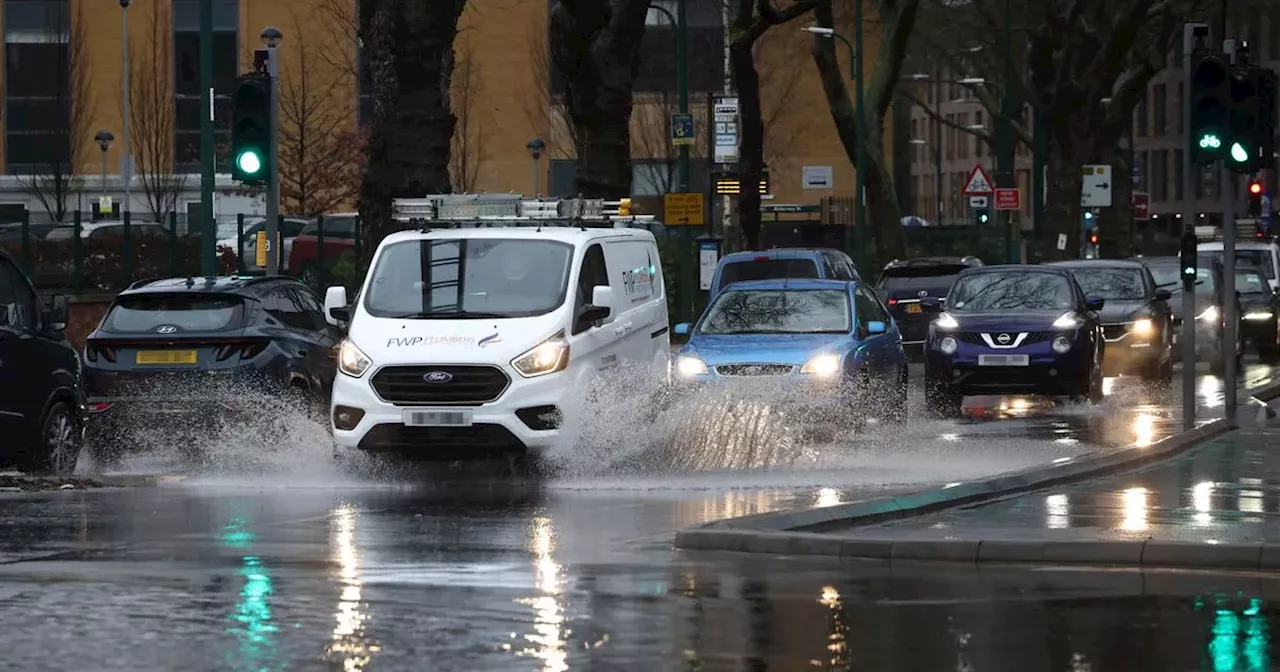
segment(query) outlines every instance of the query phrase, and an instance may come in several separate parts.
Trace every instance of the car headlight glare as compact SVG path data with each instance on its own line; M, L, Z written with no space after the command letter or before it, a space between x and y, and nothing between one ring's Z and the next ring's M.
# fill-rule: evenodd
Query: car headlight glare
M1059 354L1064 354L1071 350L1072 342L1064 336L1057 336L1052 342L1051 346L1054 351Z
M1084 322L1075 312L1068 312L1058 318L1052 325L1054 329L1072 329L1080 327Z
M938 346L940 351L948 355L954 354L958 348L958 342L954 337L948 336L940 341Z
M1261 321L1273 319L1274 313L1270 311L1251 311L1244 315L1243 319L1251 321Z
M368 369L372 363L369 357L362 352L351 340L343 340L339 347L338 368L344 374L356 378L361 377Z
M701 360L696 357L688 356L681 356L677 362L677 371L683 377L692 377L700 375L706 375L708 371L706 364Z
M828 377L834 375L839 372L841 363L839 356L832 354L825 354L814 357L805 363L801 369L801 373L814 375L822 377Z
M1134 322L1132 326L1132 331L1137 334L1142 335L1148 335L1152 333L1154 329L1154 322L1150 319L1143 318Z
M959 327L958 321L948 313L942 313L935 319L933 324L938 328L946 330L955 329Z
M562 331L512 360L511 364L522 377L531 378L546 375L564 370L568 366L570 347L565 340Z
M1220 314L1218 308L1215 306L1210 306L1197 316L1198 320L1209 322L1215 322L1219 320Z

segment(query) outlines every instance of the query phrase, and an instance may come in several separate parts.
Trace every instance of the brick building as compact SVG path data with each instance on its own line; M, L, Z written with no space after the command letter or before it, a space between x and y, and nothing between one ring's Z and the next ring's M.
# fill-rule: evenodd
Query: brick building
M74 207L90 207L100 193L122 195L122 24L119 3L106 0L4 0L3 132L0 147L0 205L37 207L16 176L48 172L51 161L77 177ZM535 174L541 191L563 192L572 190L572 147L556 105L556 86L546 54L549 0L469 0L458 39L454 102L460 122L454 171L458 187L489 191L533 191ZM358 72L359 55L353 33L355 0L214 0L214 116L218 143L229 139L229 94L237 74L248 69L262 28L272 24L281 28L284 89L302 77L321 91L326 113L342 115L352 129L370 110ZM776 203L817 203L822 197L852 195L853 171L839 144L809 52L810 38L797 24L771 30L758 48L766 119L766 150ZM155 168L139 157L141 145L167 145L178 173L199 170L199 0L134 0L127 11L134 107L148 104L137 82L170 77L169 101L152 102L158 119L146 128L131 124L135 174ZM634 195L652 195L666 191L675 154L667 137L667 117L674 99L673 35L661 9L675 10L675 0L655 0L645 38L633 121ZM693 189L706 187L705 141L707 96L723 89L724 36L719 0L689 0L692 106L701 140L693 149ZM218 216L259 207L237 195L228 177L219 175ZM835 189L804 190L800 182L804 166L831 166ZM548 149L536 167L525 146L533 137L543 139ZM111 132L116 140L104 154L93 139L99 129ZM182 197L182 210L199 199L194 178ZM868 61L874 62L874 31L868 31ZM141 211L135 180L133 208Z

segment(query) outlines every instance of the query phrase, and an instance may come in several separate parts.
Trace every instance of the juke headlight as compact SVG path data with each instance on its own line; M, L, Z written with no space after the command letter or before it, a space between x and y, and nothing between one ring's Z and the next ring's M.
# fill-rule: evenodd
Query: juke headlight
M362 376L372 364L371 359L356 346L350 339L342 341L339 347L338 368L344 374L357 379Z
M570 346L565 339L563 330L512 360L511 364L521 376L528 378L539 377L564 370L568 365L570 353Z

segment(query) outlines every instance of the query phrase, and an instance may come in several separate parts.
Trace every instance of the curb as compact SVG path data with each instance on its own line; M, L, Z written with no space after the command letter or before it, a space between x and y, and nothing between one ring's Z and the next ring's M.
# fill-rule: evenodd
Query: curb
M822 508L779 513L768 513L716 521L676 532L674 547L689 550L711 550L898 560L944 560L972 562L982 561L981 541L904 541L851 539L820 534L905 519L965 505L979 504L1011 496L1127 471L1181 454L1195 445L1224 434L1232 428L1225 419L1216 419L1146 446L1133 446L1117 451L997 475L987 479L907 495ZM990 542L986 560L1006 562L1038 562L1046 560L1044 552L1047 542ZM1142 560L1146 545L1129 551L1136 542L1070 542L1090 548L1124 546L1126 550L1112 557ZM1280 381L1241 392L1241 397L1267 401L1280 396ZM1234 545L1187 544L1219 555L1218 551ZM1280 568L1280 545L1274 552L1276 568ZM1149 542L1157 547L1171 542Z

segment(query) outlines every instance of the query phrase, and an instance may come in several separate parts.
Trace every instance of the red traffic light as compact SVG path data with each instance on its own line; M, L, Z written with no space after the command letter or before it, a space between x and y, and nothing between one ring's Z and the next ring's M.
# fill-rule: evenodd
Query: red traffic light
M1263 189L1262 185L1258 180L1250 181L1248 188L1251 195L1258 195L1262 193Z
M1096 245L1099 241L1099 237L1095 232L1094 234L1090 234L1089 238L1090 244Z

